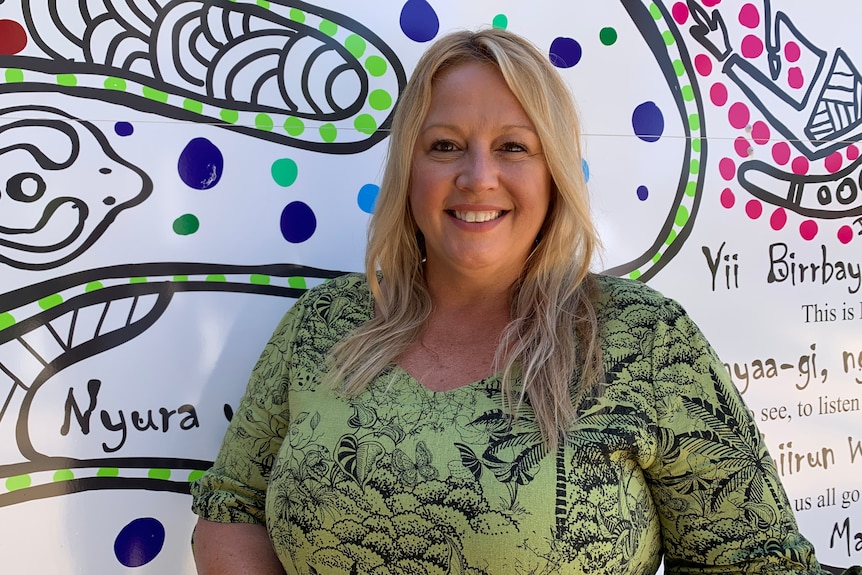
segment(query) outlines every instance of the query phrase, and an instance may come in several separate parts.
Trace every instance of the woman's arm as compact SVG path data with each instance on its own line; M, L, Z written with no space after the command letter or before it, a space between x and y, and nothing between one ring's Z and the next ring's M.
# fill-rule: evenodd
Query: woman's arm
M265 527L257 524L241 523L218 523L199 518L194 531L193 540L193 552L198 574L203 575L284 575L284 571L271 544Z

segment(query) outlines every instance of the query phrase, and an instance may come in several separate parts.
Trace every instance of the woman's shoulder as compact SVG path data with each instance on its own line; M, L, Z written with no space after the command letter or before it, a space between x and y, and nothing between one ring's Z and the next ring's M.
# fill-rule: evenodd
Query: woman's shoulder
M598 289L596 300L600 308L608 308L615 309L635 305L639 305L658 309L673 301L654 288L650 287L641 281L601 274L595 274L594 278Z

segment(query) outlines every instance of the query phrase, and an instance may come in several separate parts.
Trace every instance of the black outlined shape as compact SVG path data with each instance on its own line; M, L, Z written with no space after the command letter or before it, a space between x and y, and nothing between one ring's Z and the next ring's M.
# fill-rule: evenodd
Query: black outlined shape
M153 183L143 170L119 156L103 133L92 123L80 120L54 107L31 105L0 108L0 264L27 270L46 270L60 266L76 258L92 246L123 211L142 203L152 193Z

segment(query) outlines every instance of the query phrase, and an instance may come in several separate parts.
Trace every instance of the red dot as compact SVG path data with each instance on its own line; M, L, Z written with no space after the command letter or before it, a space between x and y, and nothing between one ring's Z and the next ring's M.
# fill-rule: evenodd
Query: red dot
M856 160L859 156L859 148L855 145L852 144L846 148L846 153L848 160L852 161Z
M727 89L723 83L717 83L713 84L710 90L710 97L714 105L720 107L724 106L727 102L728 98L728 93Z
M798 156L792 161L791 168L792 172L797 175L805 175L808 173L810 166L808 159L803 156Z
M760 24L760 13L755 5L748 3L741 7L739 14L739 22L744 26L751 29L757 28Z
M16 21L5 19L0 20L0 55L13 55L22 51L25 47L28 41L25 29Z
M853 229L849 226L846 225L841 227L838 231L837 236L838 240L843 244L847 244L851 242L853 238Z
M727 181L730 181L734 179L736 172L736 166L734 160L730 158L725 157L720 160L719 165L719 171L722 178Z
M791 67L788 71L788 79L787 77L788 84L791 88L798 89L802 88L804 84L804 77L801 68L797 67Z
M785 44L784 50L784 54L786 61L790 62L794 62L798 61L801 56L801 50L799 46L796 42L790 41Z
M695 67L698 72L702 76L707 76L711 73L713 68L712 61L709 56L704 54L700 54L695 57L694 61Z
M738 156L745 158L749 157L752 151L751 146L747 139L739 135L734 142L734 148Z
M750 120L750 113L748 108L743 102L736 102L729 108L728 117L729 122L734 128L741 129L746 128Z
M745 207L745 211L749 218L756 220L762 215L763 209L761 202L757 200L753 199L747 202Z
M772 156L775 162L780 165L785 165L789 162L790 158L791 151L789 145L785 142L777 142L772 149Z
M722 192L720 196L720 202L723 207L727 209L732 208L735 204L736 199L734 194L730 188L725 188Z
M840 170L843 164L843 155L839 152L835 152L824 159L825 169L830 173L834 174Z
M684 2L677 2L672 8L672 15L675 21L680 25L685 24L688 18L689 14L689 10Z
M722 1L720 0L703 0L703 4L707 7L713 7L717 5Z
M777 208L772 214L770 218L770 225L774 231L778 231L784 228L787 222L787 216L786 211L782 208Z
M742 40L741 47L741 52L744 57L750 59L755 59L762 55L764 48L763 41L758 37L754 35L748 35Z
M799 231L802 238L809 241L813 239L817 236L818 232L818 227L817 223L813 220L805 220L800 224Z
M764 121L756 121L753 125L751 134L754 142L759 145L764 145L768 143L771 135L769 127Z

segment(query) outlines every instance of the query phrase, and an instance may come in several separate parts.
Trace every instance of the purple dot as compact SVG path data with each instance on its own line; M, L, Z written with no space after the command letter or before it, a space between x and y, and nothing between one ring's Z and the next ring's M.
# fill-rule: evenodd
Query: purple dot
M116 537L114 544L114 552L118 561L126 567L140 567L152 561L162 550L165 540L165 530L163 525L157 520L153 518L140 518L134 520L125 526Z
M218 184L222 175L224 167L224 160L221 151L206 138L194 138L189 142L181 153L178 162L178 168L179 176L185 184L194 189L207 190Z
M637 195L638 199L642 201L646 201L648 199L649 195L649 191L647 187L643 185L642 185L637 188Z
M727 157L723 157L719 162L719 172L721 176L725 181L729 181L733 180L736 175L736 164L733 159Z
M771 136L769 126L765 122L758 120L753 125L751 135L755 143L759 145L764 145L769 142Z
M786 165L790 160L791 151L789 145L785 142L777 142L772 149L772 155L775 162L780 165Z
M407 37L416 42L427 42L433 39L437 34L439 30L439 19L433 7L426 0L408 0L403 6L400 17L400 25L402 30Z
M748 107L742 102L735 102L730 108L728 112L728 118L729 122L734 128L741 129L746 128L750 120L750 112Z
M796 42L791 41L786 43L784 48L785 58L788 62L795 63L800 59L801 55L801 49Z
M755 220L761 217L763 211L763 207L759 200L752 199L747 202L745 207L745 211L749 218Z
M659 140L663 134L664 128L664 120L662 112L654 102L648 101L637 106L634 111L632 117L632 124L635 134L644 141L649 142L655 142Z
M802 238L807 241L813 240L817 236L819 229L817 223L813 220L805 220L800 224L799 231Z
M847 225L841 227L838 231L837 236L838 240L843 244L848 244L852 241L853 237L853 231L851 227Z
M786 211L782 208L777 208L773 213L770 218L770 225L774 231L779 231L784 228L787 222L787 216Z
M282 235L289 243L301 243L306 241L315 233L317 224L315 215L311 208L306 204L297 200L287 205L282 212L280 220L280 227Z
M728 99L728 93L727 89L725 85L721 83L717 83L712 85L710 89L710 97L714 105L719 107L723 106L727 103Z
M704 54L700 54L695 57L694 61L695 67L698 73L702 76L707 76L711 74L713 69L712 61L709 56Z
M552 64L559 68L570 68L578 64L582 56L582 47L577 41L571 38L562 37L558 37L552 41L549 53L549 59Z
M114 127L115 133L120 136L125 137L132 135L134 132L134 128L132 124L128 122L122 121L116 123Z
M735 196L733 192L730 188L725 188L722 192L720 196L720 202L723 207L727 209L732 208L735 204L736 200Z
M744 57L750 59L756 59L763 53L764 49L763 41L757 35L747 35L743 40L741 46L741 51Z

